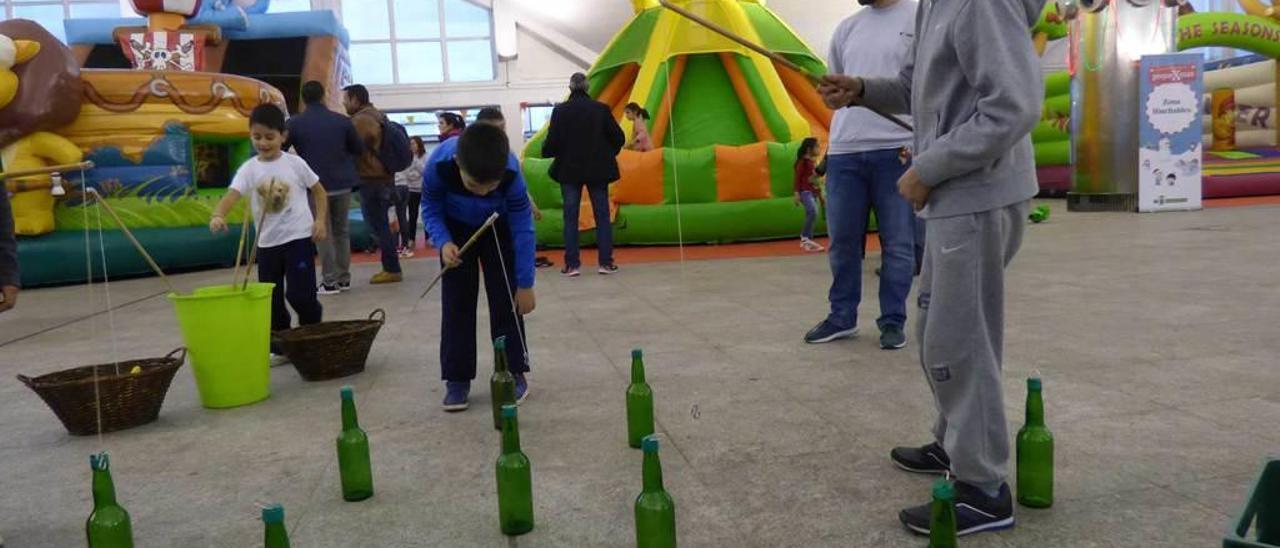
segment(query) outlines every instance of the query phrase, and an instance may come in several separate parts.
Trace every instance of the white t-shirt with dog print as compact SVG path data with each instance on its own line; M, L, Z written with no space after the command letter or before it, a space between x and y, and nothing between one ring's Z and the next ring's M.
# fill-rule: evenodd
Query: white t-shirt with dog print
M258 245L264 248L279 246L294 241L311 237L314 217L308 201L308 191L320 180L301 157L286 153L271 161L264 161L257 157L250 159L239 168L229 188L251 198L253 218L255 223L262 219L261 226L257 227L260 233ZM262 217L264 206L267 211L266 217Z

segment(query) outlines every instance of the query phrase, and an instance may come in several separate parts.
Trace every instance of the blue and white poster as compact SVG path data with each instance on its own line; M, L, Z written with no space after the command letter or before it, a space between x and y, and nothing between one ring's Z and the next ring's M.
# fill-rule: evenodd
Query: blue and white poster
M1198 53L1146 55L1140 61L1139 84L1139 211L1146 212L1177 210L1198 210L1202 208L1202 124L1201 109L1203 93L1202 56Z

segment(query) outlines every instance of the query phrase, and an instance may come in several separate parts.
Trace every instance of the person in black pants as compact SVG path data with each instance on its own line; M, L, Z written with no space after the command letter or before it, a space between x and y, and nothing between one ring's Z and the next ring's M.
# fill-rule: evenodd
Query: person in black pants
M579 232L578 227L580 205L584 185L589 194L595 219L599 257L598 273L603 275L614 274L619 270L612 256L612 229L609 208L608 186L621 177L616 158L626 141L625 135L614 118L608 106L591 98L588 92L589 84L585 74L575 73L570 80L570 99L554 107L547 136L542 149L543 157L554 159L549 175L560 184L564 203L563 214L564 218L565 262L562 274L568 277L580 276Z
M414 135L410 140L410 144L414 157L410 167L396 175L396 191L401 193L400 201L397 205L397 214L399 218L401 233L401 257L410 258L414 256L416 245L416 235L421 203L422 181L422 173L426 160L426 150L422 138Z

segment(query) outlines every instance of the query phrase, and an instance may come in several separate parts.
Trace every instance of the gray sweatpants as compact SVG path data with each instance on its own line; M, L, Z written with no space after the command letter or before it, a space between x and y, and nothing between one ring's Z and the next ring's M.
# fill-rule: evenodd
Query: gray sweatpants
M329 238L317 244L318 251L321 261L322 283L329 285L344 283L349 284L351 280L350 267L351 246L349 234L349 218L353 193L349 192L337 196L329 195L328 200L329 222Z
M939 413L933 434L948 453L955 478L989 492L998 489L1007 477L1009 446L1001 380L1003 348L1004 272L1021 245L1030 203L1024 202L999 209L926 221L926 247L918 301L920 311L917 334L921 349L920 360L933 392Z

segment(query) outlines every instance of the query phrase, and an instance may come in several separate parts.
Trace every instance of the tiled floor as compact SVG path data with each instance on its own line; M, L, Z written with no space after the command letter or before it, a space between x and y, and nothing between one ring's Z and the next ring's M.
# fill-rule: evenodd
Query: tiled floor
M800 336L823 316L829 275L822 255L626 265L621 276L564 280L545 272L538 285L539 309L528 322L533 367L531 399L521 410L522 442L534 465L536 530L512 541L498 533L492 472L499 441L489 424L487 389L478 383L471 411L457 416L440 412L438 293L414 310L414 298L437 268L431 258L409 262L407 283L386 288L358 284L352 293L325 299L328 319L360 317L384 307L389 317L364 374L351 378L373 446L377 496L352 505L339 498L333 442L338 427L337 382L304 383L290 367L273 370L272 399L250 407L219 411L201 409L188 365L176 378L158 422L98 439L69 437L39 398L15 381L0 382L0 525L7 548L80 546L90 504L88 453L110 449L119 497L132 514L138 547L251 547L262 538L255 503L284 502L295 545L316 547L625 546L632 544L631 503L640 486L640 454L626 447L623 398L631 347L644 347L657 402L667 486L677 501L681 546L924 546L896 523L897 509L927 500L929 479L899 473L885 459L891 445L926 442L933 404L910 347L894 354L875 347L874 252L865 267L862 339L807 347ZM971 547L1215 547L1241 504L1264 456L1280 453L1280 336L1280 248L1275 236L1280 207L1271 205L1163 215L1067 214L1057 201L1051 222L1028 227L1026 246L1009 273L1006 384L1011 430L1020 427L1024 377L1038 371L1045 379L1048 419L1058 441L1056 503L1052 510L1019 510L1017 529L964 540ZM20 310L0 317L0 378L127 357L159 356L182 344L172 309L155 279L112 283L114 329L102 314L102 288L72 287L24 292ZM230 281L226 271L177 276L181 288ZM486 351L478 367L484 380L490 359Z

